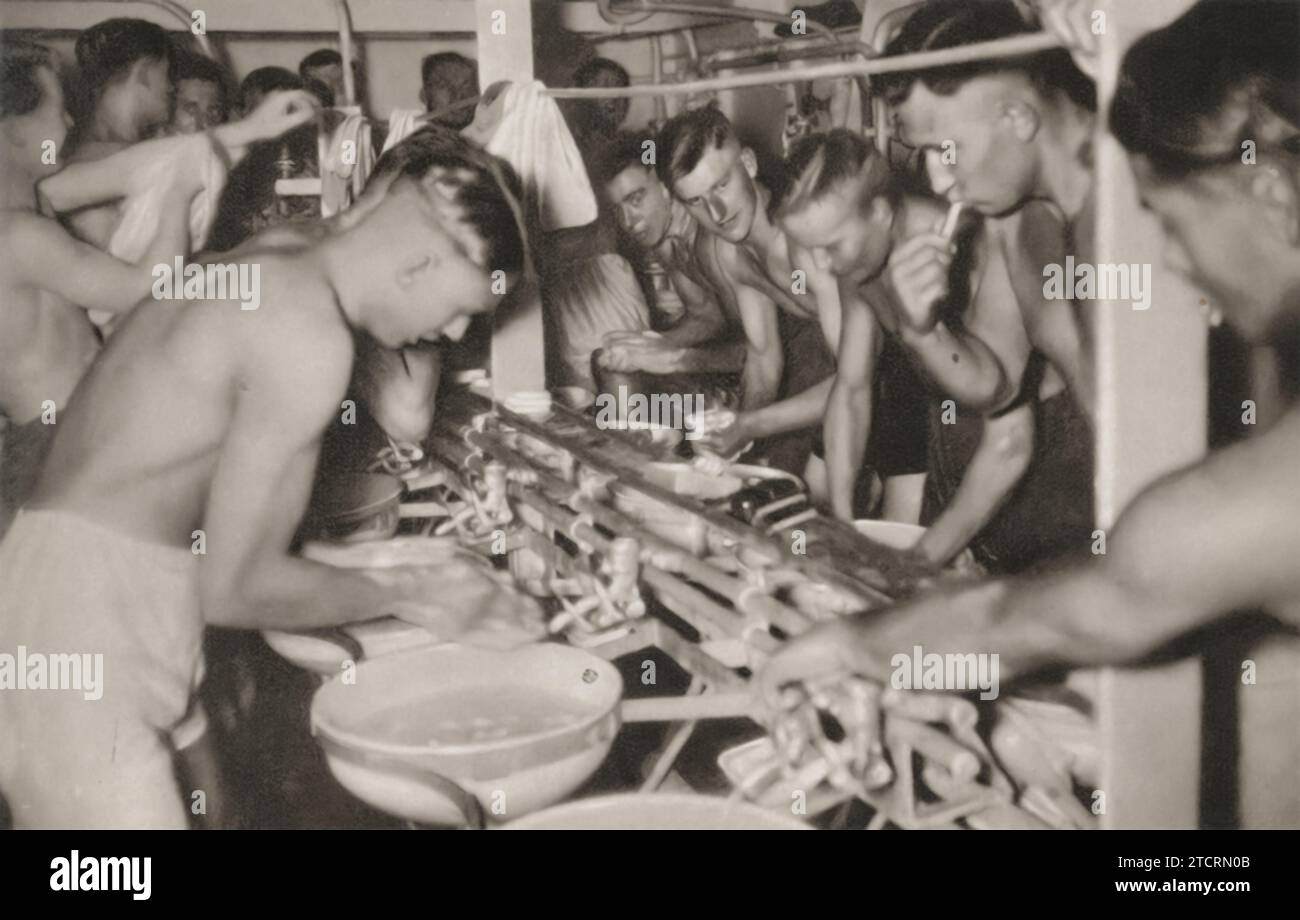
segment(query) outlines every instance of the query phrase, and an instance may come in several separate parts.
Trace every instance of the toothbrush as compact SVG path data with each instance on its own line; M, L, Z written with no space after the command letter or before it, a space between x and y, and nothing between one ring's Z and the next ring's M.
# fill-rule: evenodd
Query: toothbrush
M962 201L954 201L951 205L947 213L945 221L940 232L945 240L951 241L964 205Z

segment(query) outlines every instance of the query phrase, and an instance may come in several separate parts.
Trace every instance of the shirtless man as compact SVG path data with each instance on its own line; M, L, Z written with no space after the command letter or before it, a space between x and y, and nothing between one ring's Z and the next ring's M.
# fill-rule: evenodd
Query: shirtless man
M87 113L78 128L78 135L69 162L85 162L100 159L155 135L168 124L171 114L172 88L169 74L171 50L166 32L156 24L140 19L114 18L97 24L78 35L75 51L81 85L85 88ZM121 216L117 204L97 204L68 216L68 221L79 238L105 251Z
M1090 261L1093 222L1091 148L1096 118L1096 97L1094 83L1077 68L1066 51L1059 49L1024 58L996 59L955 67L881 75L872 85L889 105L899 142L922 152L936 191L989 217L1004 218L995 226L1033 343L1050 361L1039 396L1045 401L1067 386L1086 413L1092 412L1092 383L1085 331L1071 300L1047 300L1043 294L1043 265L1062 264L1068 251L1081 261ZM904 25L885 50L887 56L937 50L1034 33L1011 0L994 0L973 4L960 0L928 0Z
M994 518L976 545L977 556L993 571L1015 571L1061 551L1083 551L1092 530L1092 375L1085 321L1071 301L1044 297L1043 266L1064 264L1067 252L1086 262L1091 248L1091 140L1095 118L1095 88L1063 49L1020 58L989 60L956 67L882 75L872 85L890 106L899 141L922 152L935 190L987 216L986 230L1002 252L1033 349L1018 398L1025 407L989 420L964 407L933 443L923 521L943 525L926 538L928 553L958 545L963 534L949 526L960 521L938 510L958 505L996 507L1016 479L998 474L1007 445L1032 444L1031 473L1004 513ZM931 0L911 16L885 50L889 56L1028 34L1034 31L1009 0L972 4L955 0ZM910 246L904 260L915 277L946 274L943 242L931 236ZM959 478L966 469L981 471L974 477Z
M0 44L0 121L6 129L0 139L0 206L5 218L0 225L0 410L10 423L0 461L0 534L35 482L47 444L77 382L99 350L99 339L82 306L116 313L132 308L153 286L153 266L188 252L189 200L199 188L199 176L177 176L153 243L137 263L127 264L70 236L58 223L37 211L38 190L57 211L120 197L126 178L149 158L152 145L183 143L179 141L159 141L137 146L106 159L63 168L62 146L70 126L52 52L42 46L3 38ZM310 110L291 94L279 97L255 118L222 127L215 138L233 159L254 139L273 136L310 116Z
M852 673L887 680L892 655L919 645L938 655L979 649L998 654L1002 685L1051 665L1092 666L1133 663L1181 635L1240 609L1266 609L1283 622L1300 626L1300 527L1300 466L1300 406L1293 404L1270 429L1158 481L1134 499L1108 537L1108 553L1027 577L931 593L898 607L821 625L792 642L770 661L760 678L764 693L775 703L778 689L789 682ZM1203 0L1172 25L1143 37L1126 53L1110 115L1111 130L1128 151L1144 206L1160 218L1167 238L1166 262L1211 295L1229 323L1250 341L1293 350L1300 313L1300 82L1295 65L1295 36L1300 33L1300 7L1288 0L1244 4ZM1256 140L1257 159L1251 166L1242 163L1242 138ZM1233 34L1234 43L1206 40Z
M1029 354L1029 344L1001 254L983 232L962 231L952 240L940 234L946 210L933 200L899 193L885 160L862 137L842 129L800 140L787 161L794 179L776 217L787 236L809 250L815 260L839 278L844 315L837 373L828 404L825 427L832 510L842 518L850 519L854 474L863 461L876 393L876 365L885 334L896 340L920 364L936 391L930 434L932 458L944 424L941 398L951 397L960 405L991 417L986 433L988 446L968 469L955 472L962 483L957 495L923 537L917 551L934 564L948 563L989 522L1028 468L1033 436L1031 410L1013 403ZM1041 499L1036 490L1021 490L1017 501ZM929 475L951 475L936 458ZM923 246L935 249L933 258L916 259ZM1044 549L1059 548L1063 540L1043 539ZM1067 527L1054 518L1039 529Z
M161 736L184 715L197 674L202 624L293 630L397 614L464 641L506 645L537 634L522 618L530 609L472 564L362 571L331 568L288 555L293 535L307 505L321 434L340 409L352 371L354 329L390 348L463 333L472 316L497 306L491 272L517 279L525 260L515 195L519 185L505 165L450 133L441 149L412 160L384 195L368 207L347 211L312 247L243 248L237 258L261 265L261 307L248 312L236 301L145 302L130 314L80 385L63 418L37 491L0 547L0 647L103 653L105 672L100 701L87 701L80 692L0 693L0 784L18 826L185 827L186 813Z
M753 151L741 145L728 119L713 106L681 113L666 124L660 135L656 168L662 180L706 232L697 234L695 256L712 285L740 318L750 348L744 368L741 409L732 425L704 439L723 456L751 441L817 426L824 416L833 378L830 368L816 361L816 351L826 352L820 342L788 343L796 358L788 376L813 370L816 377L788 398L776 400L784 363L777 323L777 306L807 323L816 322L832 355L839 348L841 319L837 280L805 251L792 244L770 218L771 194L757 179L757 164ZM893 520L916 521L924 473L924 397L905 361L891 363L891 370L898 373L897 399L889 401L888 411L897 413L899 434L881 451L910 458L896 465L885 458L885 515Z
M644 157L647 138L632 132L620 132L595 159L595 181L608 208L612 210L627 241L638 250L636 261L645 264L654 284L657 311L667 324L652 336L632 331L607 334L601 360L610 370L668 375L731 372L740 371L746 356L743 344L726 344L732 330L740 326L739 316L725 314L719 300L693 258L699 226L681 203L672 197Z

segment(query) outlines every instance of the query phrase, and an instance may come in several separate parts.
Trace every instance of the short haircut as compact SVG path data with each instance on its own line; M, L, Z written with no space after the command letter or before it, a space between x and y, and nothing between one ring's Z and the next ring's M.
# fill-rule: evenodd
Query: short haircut
M174 85L183 80L194 80L212 83L218 87L223 111L228 107L228 92L229 84L227 71L223 66L208 57L188 51L176 52L171 63L171 78Z
M614 77L615 85L625 87L630 85L630 75L623 67L614 61L601 57L595 57L584 64L575 72L572 84L576 87L588 87L596 85L598 76L602 74L607 74Z
M973 78L1002 73L1019 73L1026 77L1044 99L1051 101L1063 95L1082 108L1093 112L1097 109L1095 84L1075 65L1066 49L1057 48L1026 55L876 75L871 78L872 90L892 106L904 102L917 82L938 95L952 95ZM1038 29L1025 21L1012 0L929 0L909 17L884 51L886 57L949 49L971 44L1036 33Z
M1111 132L1130 153L1144 155L1158 176L1174 181L1204 167L1241 163L1245 141L1255 142L1260 153L1272 149L1300 155L1300 58L1296 50L1300 34L1300 8L1294 0L1257 0L1247 3L1203 0L1171 25L1142 37L1125 54L1109 115Z
M634 166L648 171L652 168L643 159L645 151L644 145L649 138L642 134L630 131L618 131L608 142L597 149L591 165L593 182L598 185L603 185L611 181L628 168Z
M333 49L323 48L314 51L304 57L299 63L298 70L300 76L306 78L308 70L335 65L342 66L342 58L341 53Z
M145 20L129 18L114 18L99 23L81 32L75 41L75 53L82 85L88 90L92 101L98 99L106 86L127 74L138 60L170 61L171 47L166 31L154 23Z
M241 105L246 105L249 97L255 93L264 95L276 90L295 89L302 89L304 85L302 79L296 74L286 68L274 66L265 66L254 70L247 74L242 81L239 89Z
M785 164L792 181L777 209L778 214L792 213L838 190L845 183L864 175L862 194L867 201L883 194L894 205L901 198L901 191L894 181L886 158L860 135L847 129L837 128L828 132L805 136L795 143Z
M527 262L521 180L508 162L488 152L453 130L436 124L421 127L381 156L370 177L370 181L394 173L420 180L434 167L440 166L453 172L467 170L473 175L470 179L449 179L457 185L455 202L464 209L468 221L488 247L488 267L509 272L523 271Z
M56 66L52 52L45 46L9 37L0 33L0 120L30 114L40 106L43 100L43 92L37 72L42 68L48 68L54 73Z
M475 95L478 91L478 66L474 60L456 52L448 52L433 53L424 57L421 63L421 73L422 83L429 83L437 71L460 71L462 81L473 83Z
M725 145L729 141L740 142L729 119L714 104L703 107L682 112L670 119L661 129L657 144L656 170L661 181L671 189L676 181L694 170L707 150Z

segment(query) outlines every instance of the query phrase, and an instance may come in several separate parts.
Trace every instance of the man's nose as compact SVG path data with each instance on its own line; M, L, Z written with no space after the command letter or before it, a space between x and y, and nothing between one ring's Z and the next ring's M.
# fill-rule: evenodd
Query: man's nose
M716 223L721 223L727 214L725 203L715 195L710 195L706 200L706 205L711 219Z

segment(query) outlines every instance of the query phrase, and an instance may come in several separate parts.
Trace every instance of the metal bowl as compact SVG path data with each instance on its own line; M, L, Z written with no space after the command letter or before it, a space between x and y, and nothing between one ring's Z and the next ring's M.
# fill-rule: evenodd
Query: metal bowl
M310 723L334 776L354 795L381 810L425 825L467 824L474 805L493 818L512 819L559 801L579 787L603 762L620 724L621 676L611 664L586 652L563 645L545 644L504 653L447 645L391 655L359 665L352 683L337 678L322 686L313 699ZM449 742L428 737L423 731L442 722L453 707L459 720L493 719L504 695L551 702L567 710L568 721L557 725L531 724L502 737Z

